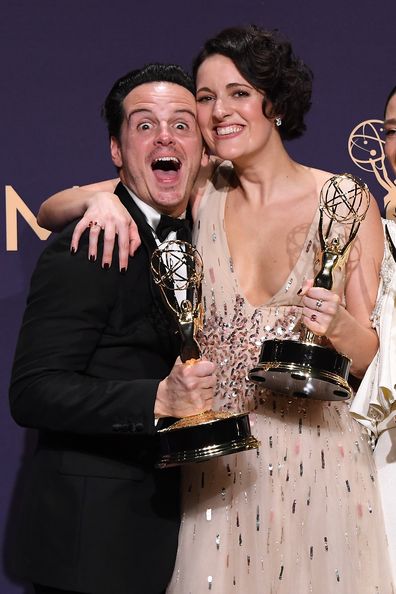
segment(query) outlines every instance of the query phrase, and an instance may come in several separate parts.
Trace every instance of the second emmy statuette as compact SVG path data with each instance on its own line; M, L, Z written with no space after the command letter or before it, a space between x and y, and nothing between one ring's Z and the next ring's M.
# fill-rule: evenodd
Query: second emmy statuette
M299 340L268 340L263 342L259 364L249 372L249 379L276 392L313 399L330 400L345 400L351 397L352 390L347 381L351 362L349 358L322 343L322 339L304 327ZM314 286L331 290L333 285L333 273L336 268L344 265L348 258L351 245L357 234L361 222L364 218L368 209L370 197L367 186L349 173L331 177L324 185L320 194L320 215L318 231L320 244L320 269L314 280ZM331 233L334 222L343 225L345 239Z
M176 319L181 337L181 348L180 357L182 361L191 363L200 358L200 348L196 339L197 332L202 328L203 310L201 298L202 289L203 265L201 257L197 250L187 242L177 240L164 242L152 255L151 266L154 281L160 288L164 299ZM178 420L168 427L158 431L160 442L160 456L157 466L161 468L192 462L200 462L211 458L259 447L259 442L251 434L249 418L248 413L236 414L211 410Z

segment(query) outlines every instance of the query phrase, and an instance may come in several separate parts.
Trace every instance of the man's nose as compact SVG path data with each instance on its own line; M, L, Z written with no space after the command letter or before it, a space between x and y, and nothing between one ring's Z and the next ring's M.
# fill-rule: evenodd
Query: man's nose
M155 142L156 144L165 145L173 144L174 142L174 137L172 129L166 124L164 123L159 126L157 136L156 134Z

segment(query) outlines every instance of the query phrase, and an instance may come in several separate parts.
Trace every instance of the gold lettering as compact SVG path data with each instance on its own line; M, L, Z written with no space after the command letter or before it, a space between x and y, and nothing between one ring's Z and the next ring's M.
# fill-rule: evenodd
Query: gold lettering
M37 224L36 217L17 193L12 186L5 186L6 210L6 251L18 251L18 227L17 214L19 213L29 225L31 228L41 240L45 240L50 236L51 232L41 227Z

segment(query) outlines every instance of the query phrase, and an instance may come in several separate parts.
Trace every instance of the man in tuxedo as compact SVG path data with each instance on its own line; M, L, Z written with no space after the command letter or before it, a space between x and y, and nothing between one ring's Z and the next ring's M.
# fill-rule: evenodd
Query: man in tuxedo
M142 243L123 275L114 269L104 270L88 261L82 249L72 255L69 248L74 223L68 226L44 251L35 270L15 356L10 392L11 413L18 424L38 429L39 435L21 519L17 568L20 575L34 584L37 593L158 594L164 591L171 576L176 552L179 521L179 474L177 469L156 470L154 465L156 453L155 424L162 417L184 417L210 408L215 383L214 364L204 360L188 366L176 359L180 345L173 322L150 275L150 256L161 241L155 232L163 213L174 219L183 216L200 163L203 146L197 124L193 81L177 66L148 65L117 80L106 100L103 112L109 129L112 160L118 169L121 181L116 192L137 223ZM186 228L181 218L178 227Z

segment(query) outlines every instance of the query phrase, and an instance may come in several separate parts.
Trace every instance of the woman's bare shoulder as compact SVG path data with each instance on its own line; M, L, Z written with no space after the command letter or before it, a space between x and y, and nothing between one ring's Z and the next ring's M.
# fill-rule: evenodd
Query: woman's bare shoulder
M320 196L323 190L327 192L342 192L349 193L353 187L359 191L361 190L364 198L365 189L370 202L369 191L365 183L355 175L349 172L332 173L328 171L315 168L309 168L309 172L313 179L316 186L317 195Z
M311 167L310 166L309 170L314 179L319 190L327 183L329 179L330 179L336 175L335 173L320 169Z

